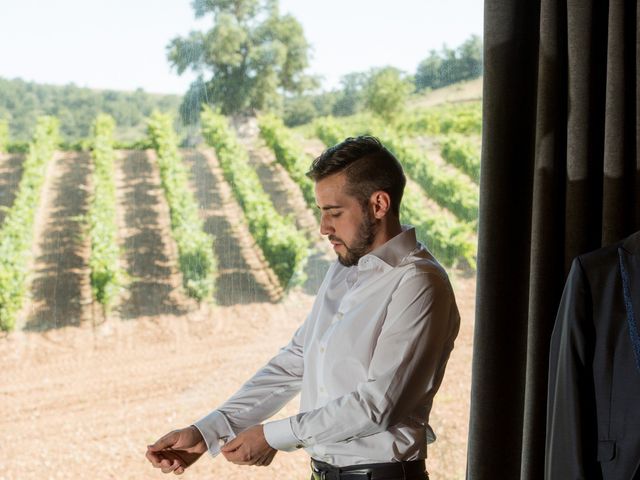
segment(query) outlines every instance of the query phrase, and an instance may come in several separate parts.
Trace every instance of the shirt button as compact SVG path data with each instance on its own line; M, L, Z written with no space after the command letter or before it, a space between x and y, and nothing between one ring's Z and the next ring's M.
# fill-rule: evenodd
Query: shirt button
M324 393L325 389L324 391L324 387L320 387L319 390L321 393Z
M324 347L320 347L320 352L323 353L325 352L325 348Z
M336 315L336 316L340 321L343 317L343 313L342 312L338 312Z

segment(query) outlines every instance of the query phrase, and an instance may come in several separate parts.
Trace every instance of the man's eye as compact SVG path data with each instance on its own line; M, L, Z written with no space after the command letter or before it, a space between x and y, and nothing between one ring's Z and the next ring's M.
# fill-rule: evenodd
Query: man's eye
M331 213L330 216L334 218L336 218L340 216L342 212L338 212L336 213Z

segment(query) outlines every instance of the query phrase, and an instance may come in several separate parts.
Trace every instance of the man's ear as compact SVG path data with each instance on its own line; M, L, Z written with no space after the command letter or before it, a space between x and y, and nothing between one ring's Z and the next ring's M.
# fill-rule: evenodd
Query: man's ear
M388 193L384 191L376 191L371 195L370 199L370 203L375 219L382 219L389 211L391 207L391 201L390 197Z

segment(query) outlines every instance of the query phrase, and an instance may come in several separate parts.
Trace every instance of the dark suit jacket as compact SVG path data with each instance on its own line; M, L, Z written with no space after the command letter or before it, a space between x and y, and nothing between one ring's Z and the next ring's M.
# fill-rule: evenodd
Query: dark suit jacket
M547 480L601 479L640 479L640 340L637 335L640 318L640 231L617 244L577 257L574 261L564 290L552 337L550 353L545 476ZM634 349L634 334L637 341Z

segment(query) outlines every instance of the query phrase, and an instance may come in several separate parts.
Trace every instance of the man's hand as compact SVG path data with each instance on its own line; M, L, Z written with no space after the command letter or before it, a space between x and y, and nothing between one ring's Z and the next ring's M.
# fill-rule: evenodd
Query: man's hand
M207 449L206 443L198 429L194 425L186 428L170 432L162 437L153 444L147 447L146 457L152 464L155 468L160 468L163 473L174 473L178 475L183 473L185 469L194 463Z
M221 452L227 460L235 464L242 465L248 465L265 466L269 465L278 451L268 444L265 438L262 425L256 425L242 432L234 439L226 444L221 448Z

